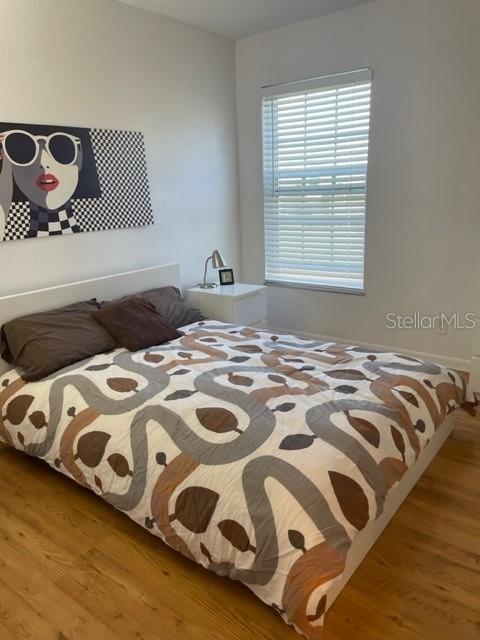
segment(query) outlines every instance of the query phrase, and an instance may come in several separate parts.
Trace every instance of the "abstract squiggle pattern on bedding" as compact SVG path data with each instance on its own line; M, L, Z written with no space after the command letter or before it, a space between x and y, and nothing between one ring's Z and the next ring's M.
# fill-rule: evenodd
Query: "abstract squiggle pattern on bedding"
M358 532L382 513L386 496L416 460L446 415L465 401L465 383L460 376L439 366L396 354L371 351L359 347L308 340L210 321L188 326L183 337L167 345L132 354L121 350L92 358L40 382L25 384L14 371L0 379L0 440L39 458L99 495L180 552L221 575L242 581L308 638L316 640L322 637L324 615L328 606L329 588L343 573L350 546Z

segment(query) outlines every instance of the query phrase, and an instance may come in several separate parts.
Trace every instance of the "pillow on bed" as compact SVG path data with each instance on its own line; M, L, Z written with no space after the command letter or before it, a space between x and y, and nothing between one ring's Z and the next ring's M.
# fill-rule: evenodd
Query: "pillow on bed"
M154 305L142 297L130 297L104 306L93 313L93 317L103 326L120 345L131 351L137 351L170 341L182 336L183 334L165 320L155 309Z
M77 303L58 309L21 317L7 323L2 327L3 359L11 364L24 370L22 377L27 381L39 380L65 367L92 356L112 350L117 346L110 334L94 320L91 313L99 309L98 301L93 300Z
M197 309L188 304L182 297L179 289L172 286L167 286L139 293L134 296L126 296L120 299L125 300L130 298L139 296L154 305L156 311L171 325L176 328L188 325L207 318ZM112 304L112 302L103 302L102 307Z

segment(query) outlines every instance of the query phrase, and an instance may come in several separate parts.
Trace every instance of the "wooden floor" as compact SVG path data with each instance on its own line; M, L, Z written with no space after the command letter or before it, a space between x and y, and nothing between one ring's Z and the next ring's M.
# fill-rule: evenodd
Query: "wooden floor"
M294 640L299 637L243 587L205 571L179 556L125 517L43 464L0 446L0 639L65 640ZM480 640L480 420L458 411L455 432L361 566L328 615L326 640Z

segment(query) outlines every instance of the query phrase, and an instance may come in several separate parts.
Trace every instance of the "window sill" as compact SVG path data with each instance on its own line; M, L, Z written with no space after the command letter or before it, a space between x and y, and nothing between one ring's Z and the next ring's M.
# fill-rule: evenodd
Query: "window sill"
M332 293L336 293L350 295L365 296L366 294L365 289L360 289L336 286L307 284L306 283L288 282L284 282L269 280L265 280L264 284L267 286L272 286L286 288L294 288L308 290L320 291Z

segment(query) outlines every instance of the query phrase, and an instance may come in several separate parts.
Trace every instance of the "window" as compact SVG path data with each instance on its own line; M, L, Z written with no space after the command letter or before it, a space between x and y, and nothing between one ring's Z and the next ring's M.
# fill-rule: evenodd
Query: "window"
M371 70L364 70L264 88L262 101L266 283L364 291L364 275L365 220L371 96Z

